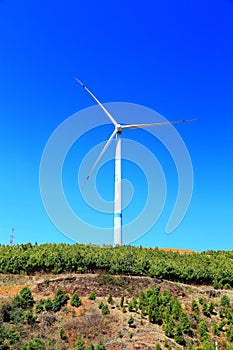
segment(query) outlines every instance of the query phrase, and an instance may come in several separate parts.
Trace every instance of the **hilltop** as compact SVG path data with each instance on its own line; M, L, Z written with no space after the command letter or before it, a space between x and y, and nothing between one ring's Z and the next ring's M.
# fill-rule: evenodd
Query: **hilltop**
M0 349L85 349L129 349L214 349L217 341L219 350L232 349L233 337L233 295L231 273L226 277L227 273L232 267L232 252L223 252L185 253L128 247L106 248L93 247L81 245L46 245L40 246L23 245L12 247L0 247ZM192 276L187 280L186 269L192 270ZM60 267L70 262L70 270ZM131 267L127 259L137 264ZM219 278L224 268L226 273ZM157 270L160 276L153 276Z

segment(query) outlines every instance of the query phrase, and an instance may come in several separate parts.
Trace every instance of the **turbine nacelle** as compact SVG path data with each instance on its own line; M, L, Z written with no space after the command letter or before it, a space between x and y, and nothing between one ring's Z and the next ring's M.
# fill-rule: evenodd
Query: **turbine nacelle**
M115 127L115 129L117 132L117 134L122 134L122 128L121 124L117 123Z

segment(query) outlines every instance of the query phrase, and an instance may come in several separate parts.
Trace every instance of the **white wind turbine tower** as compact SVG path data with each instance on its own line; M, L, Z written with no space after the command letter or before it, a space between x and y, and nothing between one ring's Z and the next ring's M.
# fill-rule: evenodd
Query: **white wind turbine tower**
M166 124L176 124L184 122L190 122L195 119L187 120L179 120L168 122L162 122L142 124L138 124L122 125L118 123L115 119L103 105L89 89L77 78L75 78L78 83L85 89L96 102L107 116L113 124L115 128L93 165L89 173L86 178L85 183L87 182L97 165L99 161L109 146L115 136L116 141L115 162L115 173L114 196L114 246L122 245L122 199L121 191L122 193L121 180L121 137L123 130L148 127L159 126Z

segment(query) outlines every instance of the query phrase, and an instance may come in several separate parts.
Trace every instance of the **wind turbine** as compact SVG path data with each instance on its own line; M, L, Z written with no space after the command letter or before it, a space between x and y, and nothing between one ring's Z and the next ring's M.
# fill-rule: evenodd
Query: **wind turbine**
M115 170L114 193L114 246L122 245L122 203L121 168L121 136L123 131L126 130L140 128L157 126L161 126L167 124L176 124L184 122L190 122L195 119L187 120L179 120L167 122L148 123L142 124L135 124L123 125L117 122L113 116L110 113L104 106L89 89L76 77L75 79L89 94L96 102L107 116L115 128L93 165L85 180L84 186L88 180L95 169L98 163L103 155L106 151L115 136L116 141L115 160Z

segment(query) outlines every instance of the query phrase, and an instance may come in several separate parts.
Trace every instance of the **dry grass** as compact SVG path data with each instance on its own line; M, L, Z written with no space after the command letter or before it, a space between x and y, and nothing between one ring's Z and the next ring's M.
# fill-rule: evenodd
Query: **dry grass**
M38 316L38 321L33 332L30 329L30 337L34 334L42 334L40 335L57 343L57 349L70 349L73 345L78 334L82 334L86 344L93 342L94 345L102 338L108 350L118 350L122 349L131 350L146 350L155 349L155 344L159 342L163 349L165 337L162 327L149 323L147 317L142 318L140 312L134 312L130 313L127 308L132 296L137 296L148 288L160 285L161 290L170 290L173 296L177 296L186 312L190 313L192 299L198 299L201 295L208 302L210 301L219 302L222 295L226 293L233 303L233 291L214 290L212 286L195 286L167 281L161 281L148 277L119 276L124 283L115 285L103 284L101 276L96 274L88 275L72 274L50 275L42 275L38 274L34 276L10 275L0 275L0 298L10 299L24 287L27 286L31 288L35 300L38 301L42 298L53 297L54 293L59 287L71 296L76 291L82 300L82 304L79 308L75 308L70 305L70 301L59 313L43 313ZM102 315L101 311L98 307L98 303L102 301L107 304L107 298L110 292L113 293L114 305L109 307L110 311L110 315ZM60 339L59 332L60 328L65 328L68 341L65 342ZM120 306L120 298L123 293L126 297L125 302L126 313L123 312ZM167 338L172 349L182 349L171 339ZM92 290L96 292L97 296L96 300L88 300L88 296ZM128 320L132 313L134 320L134 327L129 327ZM211 323L211 319L207 322Z

